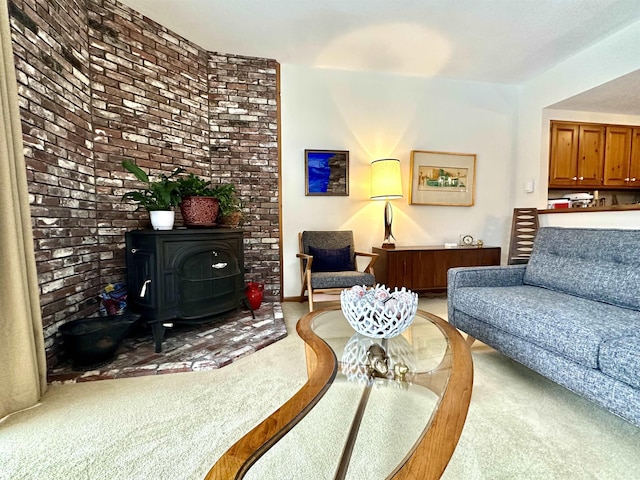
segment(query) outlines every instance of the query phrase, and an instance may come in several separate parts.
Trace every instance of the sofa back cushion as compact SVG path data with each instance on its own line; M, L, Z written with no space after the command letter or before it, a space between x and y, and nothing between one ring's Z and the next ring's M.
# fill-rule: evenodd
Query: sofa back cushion
M524 283L567 293L594 300L632 309L640 310L640 230L568 228L550 227L543 227L538 232L534 241L533 250L524 275Z

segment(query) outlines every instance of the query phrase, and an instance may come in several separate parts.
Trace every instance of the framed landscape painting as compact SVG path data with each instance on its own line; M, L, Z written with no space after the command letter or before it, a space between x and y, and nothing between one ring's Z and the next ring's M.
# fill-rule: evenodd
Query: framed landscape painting
M475 191L476 155L472 154L438 152L414 150L411 155L409 203L417 205L466 206L474 206Z
M305 194L308 196L320 195L325 196L349 196L349 152L341 150L313 150L307 149L305 152Z

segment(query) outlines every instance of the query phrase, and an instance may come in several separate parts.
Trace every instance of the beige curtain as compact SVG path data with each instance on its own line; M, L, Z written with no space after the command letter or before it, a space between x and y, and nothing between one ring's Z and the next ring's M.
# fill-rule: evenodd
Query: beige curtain
M20 118L18 105L17 86L11 40L7 0L0 0L0 419L13 412L32 406L38 402L46 387L46 362L32 234Z

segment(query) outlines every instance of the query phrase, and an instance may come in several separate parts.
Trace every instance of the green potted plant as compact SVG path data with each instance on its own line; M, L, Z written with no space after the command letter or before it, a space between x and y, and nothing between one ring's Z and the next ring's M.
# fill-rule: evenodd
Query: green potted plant
M215 224L219 211L219 204L214 190L211 186L211 182L191 173L177 179L178 188L180 199L180 208L185 226L211 226Z
M213 188L215 196L218 198L220 207L220 224L237 227L241 222L243 217L242 208L242 204L239 198L238 199L236 188L234 184L222 184Z
M128 171L134 174L137 180L145 184L145 187L138 190L130 191L125 193L122 198L126 200L130 200L138 203L138 208L144 208L149 211L152 227L156 230L172 230L175 217L175 212L171 209L179 204L180 196L178 188L178 184L175 179L178 175L184 171L182 168L177 168L168 176L164 174L159 175L158 178L152 181L147 173L139 167L130 159L127 159L122 162L123 167Z

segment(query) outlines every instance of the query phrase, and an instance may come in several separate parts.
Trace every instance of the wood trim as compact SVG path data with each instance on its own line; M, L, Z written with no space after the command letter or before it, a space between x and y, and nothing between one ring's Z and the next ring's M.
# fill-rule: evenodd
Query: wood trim
M280 280L280 289L279 296L281 302L284 294L284 263L283 256L284 252L283 231L284 230L282 222L283 216L283 189L282 185L283 181L282 168L282 119L281 96L281 66L279 62L276 62L276 88L277 96L276 100L277 108L277 144L278 166L278 219L279 235L278 242L279 258Z
M301 389L281 407L237 442L215 463L206 476L204 480L220 480L241 479L249 468L270 448L303 418L315 405L319 401L330 386L337 373L337 361L335 355L331 349L324 341L314 334L311 328L311 323L314 317L323 311L317 311L306 314L299 322L296 327L297 332L307 346L307 353L313 352L312 361L316 367L309 379Z

